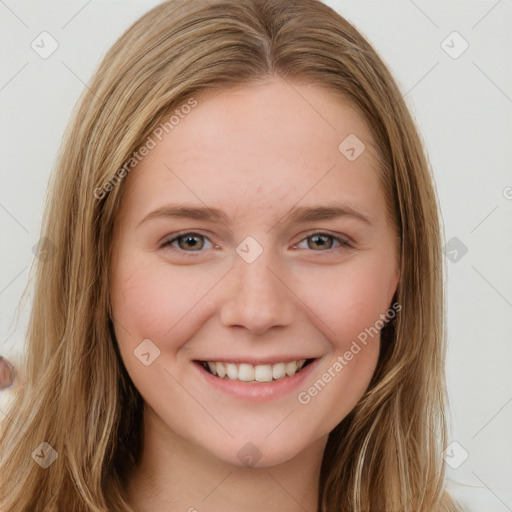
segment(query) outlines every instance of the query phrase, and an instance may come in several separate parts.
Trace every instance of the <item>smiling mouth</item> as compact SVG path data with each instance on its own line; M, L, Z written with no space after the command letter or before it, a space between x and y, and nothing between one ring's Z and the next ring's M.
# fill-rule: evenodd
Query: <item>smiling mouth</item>
M291 377L300 372L315 359L302 359L302 360L287 362L281 362L274 364L268 364L254 365L246 363L217 362L205 361L195 361L201 365L211 374L222 379L235 380L245 382L270 382L284 379Z

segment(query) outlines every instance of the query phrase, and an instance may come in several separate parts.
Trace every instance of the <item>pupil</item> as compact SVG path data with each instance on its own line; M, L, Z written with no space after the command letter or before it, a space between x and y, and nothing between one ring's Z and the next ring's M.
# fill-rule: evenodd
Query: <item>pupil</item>
M327 235L316 235L311 239L313 240L315 245L325 246L325 243L322 244L322 240L327 241L325 240L329 238Z
M188 248L193 248L199 245L197 241L198 237L196 236L187 236L182 238L182 240L184 240L186 246L187 244Z

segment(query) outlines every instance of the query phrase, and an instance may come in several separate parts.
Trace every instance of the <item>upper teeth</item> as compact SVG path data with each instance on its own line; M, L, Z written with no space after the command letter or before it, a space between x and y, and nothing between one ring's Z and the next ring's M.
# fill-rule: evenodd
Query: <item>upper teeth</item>
M281 362L273 365L267 364L259 365L255 365L244 363L239 364L219 362L206 362L211 373L221 378L227 377L232 380L238 380L246 382L256 381L259 382L268 382L282 378L286 376L292 376L304 366L306 360L287 362Z

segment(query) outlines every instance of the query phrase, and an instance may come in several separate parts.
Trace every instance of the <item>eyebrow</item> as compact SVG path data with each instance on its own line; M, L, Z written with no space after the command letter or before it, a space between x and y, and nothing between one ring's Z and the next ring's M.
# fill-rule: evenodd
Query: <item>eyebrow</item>
M342 217L350 217L371 225L371 222L367 216L350 205L346 205L337 203L332 203L322 206L310 206L294 207L286 214L281 218L296 223L301 223L332 219ZM151 212L145 216L137 226L152 219L167 218L184 218L215 223L217 222L229 225L229 218L225 212L216 208L204 207L199 207L194 205L182 204L168 204Z

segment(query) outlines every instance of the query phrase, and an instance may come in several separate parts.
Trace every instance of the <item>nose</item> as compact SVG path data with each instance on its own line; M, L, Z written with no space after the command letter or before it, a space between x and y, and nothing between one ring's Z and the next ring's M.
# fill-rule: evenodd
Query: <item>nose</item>
M226 277L229 281L225 297L221 307L221 320L224 327L243 327L255 335L261 335L273 327L283 327L291 324L295 310L294 305L296 298L291 288L290 278L284 267L269 253L272 251L264 251L254 262L248 263L237 255L232 271Z

